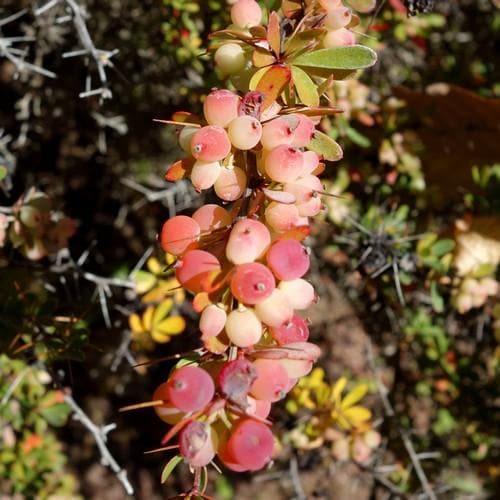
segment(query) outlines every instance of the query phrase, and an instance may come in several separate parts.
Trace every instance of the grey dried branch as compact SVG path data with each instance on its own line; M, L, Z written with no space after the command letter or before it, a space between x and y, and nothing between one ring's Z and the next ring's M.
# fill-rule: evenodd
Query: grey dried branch
M69 405L73 412L73 418L81 422L84 427L91 433L95 441L101 456L101 464L111 469L122 484L127 494L134 495L134 489L127 476L126 470L121 468L110 452L107 446L107 435L116 428L116 424L114 423L99 427L93 422L76 402L71 395L65 393L64 398L65 402Z
M97 70L100 86L96 88L92 88L90 74L86 79L85 90L79 94L79 98L85 98L93 96L98 96L102 99L108 99L112 97L112 93L108 86L108 80L106 69L113 66L111 59L118 53L118 49L108 50L99 49L95 46L87 26L86 19L88 15L83 7L74 0L51 0L47 3L34 11L35 16L39 16L58 5L64 5L69 14L58 18L59 22L64 22L71 19L75 28L76 33L82 48L77 50L69 51L62 54L62 58L82 57L89 58L93 60Z
M3 34L1 28L12 22L17 20L22 17L28 12L24 9L18 12L0 20L0 57L4 57L10 61L14 66L16 70L15 77L26 72L33 72L51 78L56 78L56 74L46 69L39 65L31 63L25 60L25 56L27 55L27 51L14 46L15 44L20 43L30 42L34 41L34 37L30 36L16 36L8 37Z

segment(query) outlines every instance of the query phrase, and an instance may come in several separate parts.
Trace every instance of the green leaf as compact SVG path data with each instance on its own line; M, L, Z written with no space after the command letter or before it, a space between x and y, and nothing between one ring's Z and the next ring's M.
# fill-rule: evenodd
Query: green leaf
M7 177L8 172L6 167L2 165L0 165L0 182Z
M307 148L315 152L326 160L332 161L336 161L340 160L343 156L343 152L341 147L334 139L319 131L315 131L314 137L308 145Z
M437 257L441 257L454 249L455 245L454 240L450 239L442 239L433 244L431 248L431 254Z
M58 403L46 408L41 409L40 412L41 416L51 425L55 427L61 427L65 425L68 417L71 412L71 408L67 404L63 403Z
M434 280L431 284L431 296L432 306L434 310L438 313L442 313L444 310L444 301L437 288L437 284Z
M346 130L346 135L352 142L361 147L366 148L370 146L371 145L371 141L365 136L355 129L349 126Z
M319 106L319 96L316 84L313 81L308 74L298 67L292 66L291 70L292 72L292 78L299 97L302 103L308 106Z
M371 49L367 47L359 45L352 45L354 46L328 48L301 54L291 62L295 65L312 68L331 70L354 70L366 68L374 65L377 59L376 53Z
M161 476L161 482L162 484L166 482L171 474L179 463L183 460L182 456L178 455L177 455L170 459L164 467Z

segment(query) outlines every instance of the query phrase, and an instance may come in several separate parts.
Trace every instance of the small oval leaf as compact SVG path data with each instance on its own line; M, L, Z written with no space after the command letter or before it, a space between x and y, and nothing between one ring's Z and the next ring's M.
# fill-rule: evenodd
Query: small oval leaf
M164 484L168 479L171 474L178 464L183 460L182 456L178 455L177 455L173 457L173 458L169 460L163 469L161 476L161 483Z
M316 84L314 82L307 73L297 66L294 66L291 68L292 72L292 78L299 97L302 103L308 106L319 106L319 96Z
M340 160L343 156L343 152L341 147L336 141L327 135L316 130L314 136L306 148L313 151L327 160L332 161L336 161Z
M376 53L370 48L360 45L351 45L353 46L341 47L327 48L301 54L293 60L293 64L304 67L332 70L354 70L366 68L374 65L377 59Z

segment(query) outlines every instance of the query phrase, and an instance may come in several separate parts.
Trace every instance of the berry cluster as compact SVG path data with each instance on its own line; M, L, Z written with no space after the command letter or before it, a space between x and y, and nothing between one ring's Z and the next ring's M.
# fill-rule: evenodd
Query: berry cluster
M317 153L306 150L315 130L313 119L301 114L263 116L260 110L261 95L252 91L241 97L229 90L213 90L204 102L204 121L195 126L186 125L179 134L180 146L191 156L184 160L188 175L197 191L214 187L216 195L225 202L235 202L230 210L216 204L206 204L190 216L178 215L164 222L160 237L163 250L177 257L175 268L177 281L195 295L193 306L200 314L199 326L205 350L211 356L206 363L178 368L154 395L154 400L166 401L156 409L160 417L170 423L185 421L179 436L181 453L192 466L205 466L217 455L229 468L240 471L260 469L270 460L273 449L273 437L265 421L272 403L283 398L299 378L310 371L314 360L319 356L319 349L308 342L309 332L307 321L294 311L305 310L315 301L315 293L311 284L303 278L310 266L309 253L300 241L308 234L308 217L316 215L321 209L322 186L316 174L323 168ZM230 429L226 434L215 430L222 411ZM192 416L198 412L205 417L203 423Z
M268 418L272 403L283 399L301 377L308 375L321 350L309 341L308 321L300 314L317 299L313 287L304 277L310 266L310 255L303 242L309 233L309 219L322 211L323 186L318 177L325 168L323 160L338 160L343 155L340 146L331 138L315 129L323 115L339 112L335 107L319 107L319 97L332 84L335 68L346 69L339 76L374 63L377 58L371 50L358 46L339 54L324 46L324 38L331 32L346 30L356 21L340 1L284 1L281 11L264 15L256 0L237 0L231 9L232 27L214 34L216 40L215 63L222 74L229 77L239 92L221 89L211 91L204 101L203 118L189 113L176 113L170 122L180 128L178 143L187 156L171 165L165 176L167 182L189 177L196 191L212 190L221 203L206 204L189 216L180 214L164 222L159 238L163 250L176 258L174 266L176 278L183 288L193 294L193 309L200 314L199 328L203 345L196 360L180 360L165 382L158 387L149 406L154 406L159 417L173 426L162 440L165 445L177 434L180 454L195 472L195 476L216 457L227 467L235 471L254 471L263 468L272 458L275 443ZM308 57L303 54L312 47L321 49ZM260 24L263 17L267 18L267 27Z

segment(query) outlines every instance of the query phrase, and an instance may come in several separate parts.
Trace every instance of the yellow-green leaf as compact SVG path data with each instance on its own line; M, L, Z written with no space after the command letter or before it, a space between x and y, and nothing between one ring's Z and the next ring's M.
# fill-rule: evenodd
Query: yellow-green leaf
M371 411L365 407L359 406L354 406L343 411L343 415L349 422L354 428L365 422L371 418Z
M333 139L327 135L319 131L315 131L314 137L308 145L307 148L317 153L325 159L331 161L338 161L343 157L343 153L342 149L338 143Z
M345 387L347 383L347 381L346 377L340 377L342 378L338 379L333 388L332 391L331 397L332 401L338 401L340 400L340 396Z
M374 65L377 59L376 53L371 49L365 46L359 45L353 45L351 46L327 48L301 54L292 61L293 65L297 65L303 67L323 69L332 71L337 70L354 70L366 68Z
M142 323L140 318L138 314L134 313L129 316L129 326L133 333L143 333L144 331Z
M292 72L292 78L299 97L302 103L308 106L315 106L319 105L319 96L316 84L314 82L309 76L309 75L300 68L296 66L292 66L291 70Z
M178 455L177 455L170 459L169 461L165 466L163 469L161 476L161 482L162 484L166 482L169 477L178 464L183 460L182 456Z
M159 323L165 318L167 317L173 306L173 300L169 298L162 301L155 309L153 317L152 322L155 326Z
M185 319L181 316L171 316L155 326L155 329L166 333L170 335L176 335L181 333L185 330L186 324Z
M360 401L366 394L368 390L367 384L359 384L346 395L342 400L341 405L342 409L346 409L350 407Z
M147 331L151 330L152 326L152 320L155 309L153 306L148 306L142 316L142 323L145 330Z

